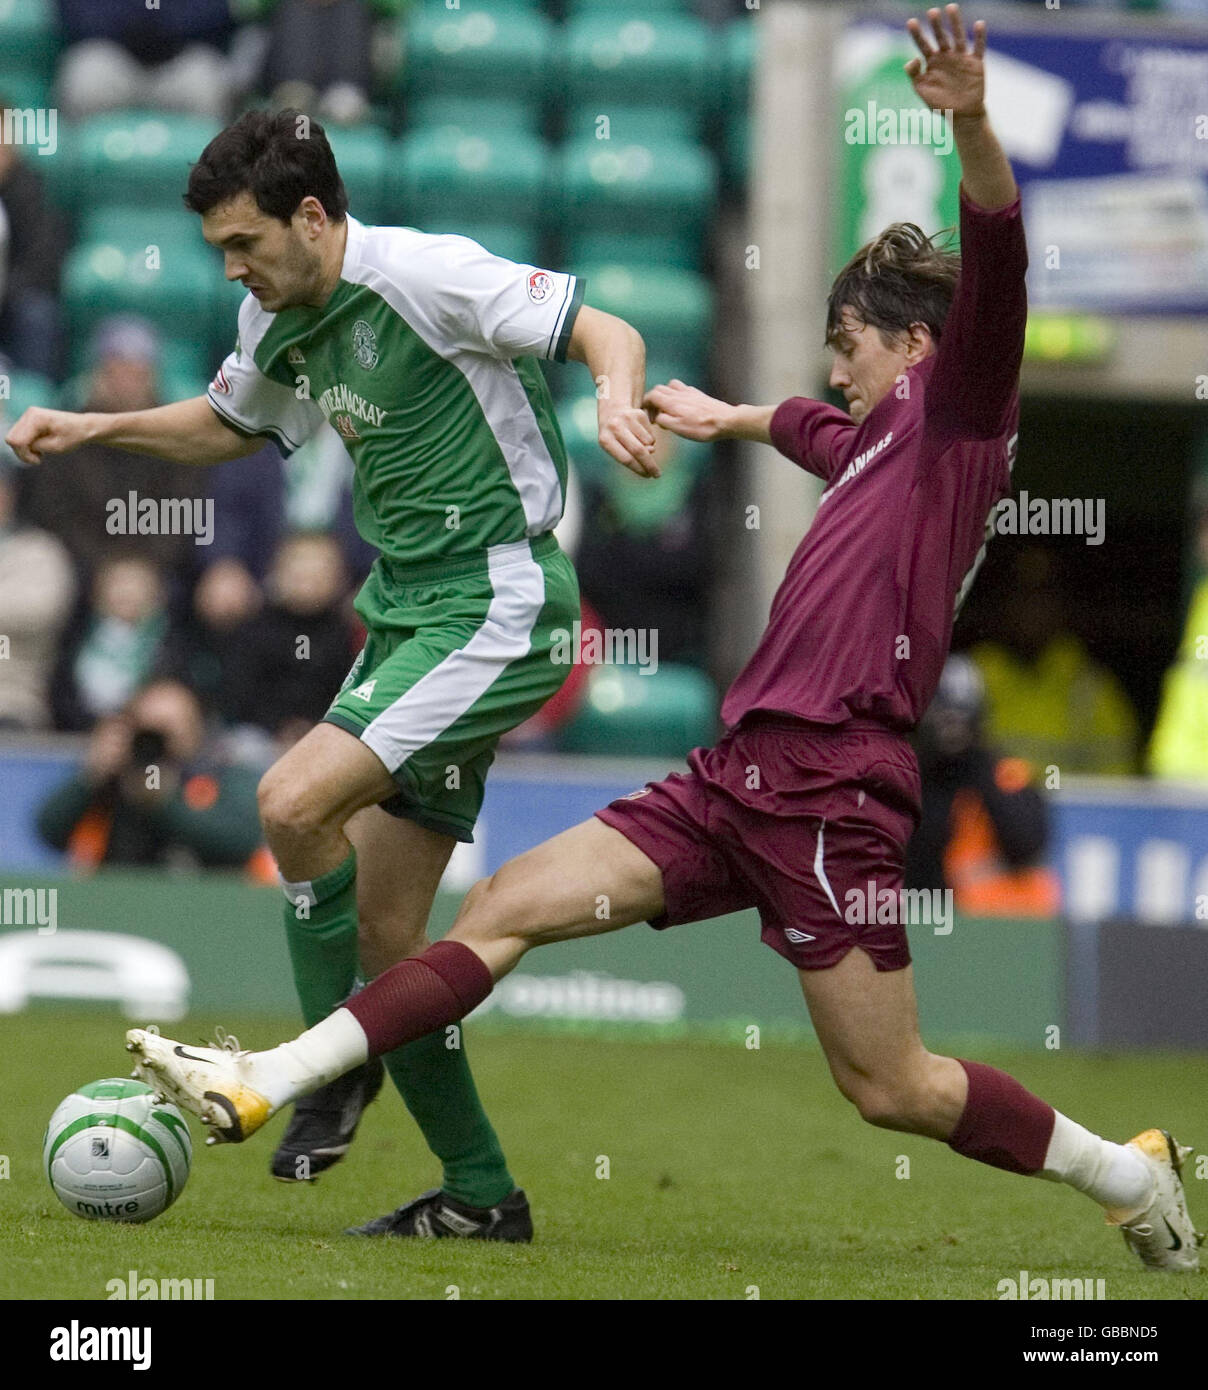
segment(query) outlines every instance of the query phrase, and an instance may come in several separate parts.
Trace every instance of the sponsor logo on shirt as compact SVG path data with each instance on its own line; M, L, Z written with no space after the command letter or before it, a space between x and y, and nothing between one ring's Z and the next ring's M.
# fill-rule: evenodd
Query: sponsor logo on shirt
M360 438L353 424L353 417L375 427L381 427L387 412L354 392L343 382L324 391L318 398L318 404L327 419L347 438ZM347 417L342 424L341 417Z
M295 366L305 365L306 359L300 348L296 346L293 346L288 349L287 358L290 365Z
M549 298L554 291L554 282L552 276L544 270L538 270L531 273L527 282L527 292L530 299L536 303L542 303Z
M379 357L375 330L367 321L360 319L354 323L352 332L354 356L359 365L366 370L372 370L377 364Z
M891 431L874 445L857 456L852 460L842 474L820 497L819 504L826 501L837 489L857 475L892 442L894 435Z
M215 377L211 384L211 389L220 394L227 395L231 395L232 387L222 367L219 367Z

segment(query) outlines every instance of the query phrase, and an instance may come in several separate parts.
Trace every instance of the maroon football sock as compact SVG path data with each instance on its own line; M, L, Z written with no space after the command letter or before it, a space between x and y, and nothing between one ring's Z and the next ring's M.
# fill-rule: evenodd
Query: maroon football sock
M495 983L488 968L472 950L459 942L439 941L419 955L392 966L343 1005L355 1017L367 1036L370 1056L381 1055L463 1018L488 996Z
M968 1095L965 1108L947 1143L957 1153L998 1168L1022 1174L1034 1174L1043 1168L1055 1121L1053 1108L1028 1091L1008 1074L984 1064L960 1060L968 1078Z

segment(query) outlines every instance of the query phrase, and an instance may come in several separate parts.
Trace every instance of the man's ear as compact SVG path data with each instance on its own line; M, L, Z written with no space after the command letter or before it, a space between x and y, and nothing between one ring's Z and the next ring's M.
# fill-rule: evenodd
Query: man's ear
M906 338L906 349L908 359L912 365L926 358L934 349L934 339L928 326L919 320L910 325Z

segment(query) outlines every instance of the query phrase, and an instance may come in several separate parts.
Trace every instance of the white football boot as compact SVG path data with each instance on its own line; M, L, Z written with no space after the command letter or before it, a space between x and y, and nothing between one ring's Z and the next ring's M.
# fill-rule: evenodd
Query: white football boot
M209 1143L243 1141L267 1122L276 1108L250 1084L246 1059L254 1055L240 1050L234 1037L220 1036L218 1046L183 1046L151 1029L129 1029L125 1048L137 1056L133 1075L180 1107L197 1116L210 1130Z
M1191 1148L1178 1145L1168 1131L1150 1128L1127 1143L1145 1160L1154 1177L1153 1195L1148 1206L1138 1212L1108 1211L1107 1222L1121 1229L1126 1243L1138 1256L1146 1268L1153 1271L1194 1272L1199 1268L1199 1246L1203 1238L1195 1229L1189 1217L1181 1174L1182 1163L1192 1152Z

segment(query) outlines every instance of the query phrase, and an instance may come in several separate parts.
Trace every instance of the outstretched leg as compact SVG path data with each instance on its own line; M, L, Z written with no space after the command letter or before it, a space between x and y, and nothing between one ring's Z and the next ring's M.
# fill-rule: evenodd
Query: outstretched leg
M1161 1131L1150 1130L1124 1146L1101 1138L1057 1111L1000 1069L930 1053L919 1036L912 969L878 971L864 952L855 948L830 970L799 971L803 992L836 1084L866 1120L878 1126L944 1140L956 1153L1004 1170L1065 1183L1097 1201L1145 1263L1155 1268L1195 1269L1197 1240L1186 1210L1179 1173L1180 1151Z
M471 889L448 937L389 968L346 1003L293 1041L266 1052L231 1054L208 1048L186 1049L139 1029L127 1033L129 1049L140 1055L139 1073L212 1127L212 1138L238 1142L262 1126L278 1109L367 1061L454 1023L473 1010L532 946L606 932L658 915L663 906L661 875L654 863L619 832L593 818L514 859Z

